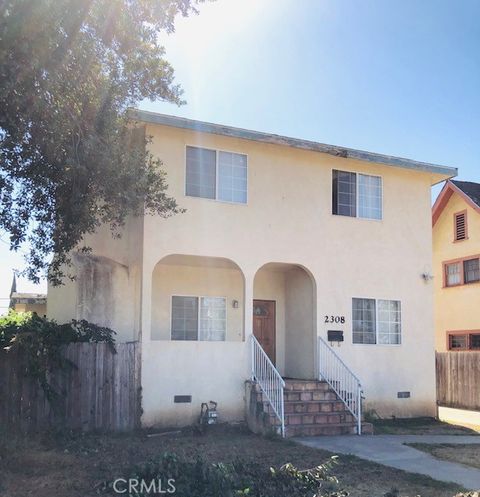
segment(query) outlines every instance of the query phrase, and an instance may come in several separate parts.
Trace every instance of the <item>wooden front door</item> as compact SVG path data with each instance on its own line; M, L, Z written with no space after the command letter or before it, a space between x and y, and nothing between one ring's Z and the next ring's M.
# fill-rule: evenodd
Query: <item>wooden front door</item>
M275 301L257 300L253 300L253 333L272 362L275 366Z

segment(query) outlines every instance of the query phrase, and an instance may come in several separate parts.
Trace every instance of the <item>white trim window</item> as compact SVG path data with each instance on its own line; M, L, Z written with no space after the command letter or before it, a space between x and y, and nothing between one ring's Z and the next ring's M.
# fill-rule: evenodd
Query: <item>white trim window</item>
M383 192L382 177L337 170L332 170L332 214L338 215L368 219L382 220L383 215Z
M226 298L222 297L172 296L171 329L171 340L226 341Z
M185 192L187 196L198 197L236 203L247 203L247 156L243 154L206 149L192 146L186 146L186 183Z
M397 345L401 344L401 302L396 300L352 298L352 336L354 344L368 344Z

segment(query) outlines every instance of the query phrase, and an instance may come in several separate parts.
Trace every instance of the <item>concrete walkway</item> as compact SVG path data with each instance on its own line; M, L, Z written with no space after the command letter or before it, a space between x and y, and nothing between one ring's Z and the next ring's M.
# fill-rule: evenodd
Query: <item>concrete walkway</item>
M353 436L329 436L302 438L294 438L297 443L312 447L327 450L336 454L351 454L364 459L410 472L426 475L440 481L455 482L470 490L480 490L480 470L459 464L440 460L426 453L404 445L405 443L448 444L480 444L480 436L428 435L384 435L362 436L351 435Z

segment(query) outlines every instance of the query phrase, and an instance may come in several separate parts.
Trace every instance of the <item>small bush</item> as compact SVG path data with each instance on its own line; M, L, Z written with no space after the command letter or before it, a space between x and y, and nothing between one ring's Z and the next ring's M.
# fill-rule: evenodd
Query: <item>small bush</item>
M291 464L287 464L278 469L271 468L267 470L253 461L249 462L240 460L226 464L221 463L217 464L210 463L201 458L190 461L169 452L162 456L134 468L127 481L139 482L139 485L134 485L134 491L128 492L128 483L121 488L127 490L123 495L142 497L150 495L147 489L151 482L163 482L165 489L169 479L174 479L175 495L182 497L334 497L346 497L347 493L337 489L338 481L331 473L332 466L337 462L335 458L330 459L327 463L306 471L300 471ZM115 494L114 481L105 485L104 491Z

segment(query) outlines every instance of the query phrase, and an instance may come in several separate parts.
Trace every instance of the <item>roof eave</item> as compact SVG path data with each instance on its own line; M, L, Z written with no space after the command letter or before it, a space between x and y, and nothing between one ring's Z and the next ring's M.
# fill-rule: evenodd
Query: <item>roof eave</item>
M279 135L211 123L179 117L130 108L129 115L132 119L146 123L182 128L205 133L221 135L236 138L314 151L340 157L375 163L429 173L443 176L436 183L455 177L458 172L457 168L418 161L355 149L337 146Z

